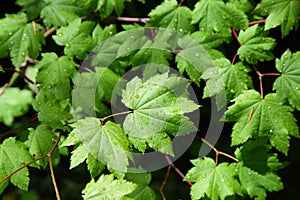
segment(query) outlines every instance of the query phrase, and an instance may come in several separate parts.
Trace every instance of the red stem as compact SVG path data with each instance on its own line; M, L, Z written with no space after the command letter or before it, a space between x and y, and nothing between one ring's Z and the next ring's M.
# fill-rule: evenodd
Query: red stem
M267 21L265 20L256 20L258 21L253 21L248 23L249 26L257 24L265 23Z
M9 83L5 83L5 85L3 87L1 93L0 91L0 96L3 95L3 94L8 87L9 87Z
M185 175L172 163L171 159L167 156L165 156L165 157L169 164L176 172L183 180L185 177ZM194 185L191 183L192 182L187 181L187 184L190 186Z

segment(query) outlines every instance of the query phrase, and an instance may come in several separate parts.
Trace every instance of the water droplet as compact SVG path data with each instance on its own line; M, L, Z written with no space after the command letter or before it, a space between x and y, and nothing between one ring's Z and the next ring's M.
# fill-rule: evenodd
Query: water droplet
M271 133L274 131L271 129L268 131Z
M226 181L223 179L220 180L224 183Z
M9 35L12 35L12 32L9 32Z
M128 48L127 46L127 50L130 50L129 46Z
M253 174L249 171L248 174L249 175Z
M174 21L177 22L177 18L175 18Z
M60 37L63 35L60 33L57 35Z
M27 37L27 34L25 33L22 35L25 37Z
M66 48L70 48L70 44L67 43L65 44Z
M130 37L133 39L136 37L132 36Z
M194 55L199 56L199 54L197 53Z
M299 90L299 87L294 88L297 90Z
M109 34L112 35L113 34L110 30Z
M13 43L13 41L10 41L11 46Z
M180 28L179 31L182 32L184 30Z
M21 55L24 56L25 56L25 52L22 52Z
M206 175L202 175L202 178L206 178Z

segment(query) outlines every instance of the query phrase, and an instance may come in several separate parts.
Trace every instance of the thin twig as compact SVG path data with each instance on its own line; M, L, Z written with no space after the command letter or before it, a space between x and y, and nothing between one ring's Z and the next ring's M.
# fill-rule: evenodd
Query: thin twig
M35 163L35 162L47 157L47 155L42 155L44 156L41 156L25 164L8 175L0 180L0 184L1 184L12 176L18 172L31 164Z
M170 173L171 166L169 165L167 169L167 171L164 179L160 188L159 189L160 192L163 200L166 200L166 198L164 194L163 189L167 182L169 177Z
M9 83L5 83L0 93L0 96L3 95L3 94L8 87L9 87Z
M116 18L118 21L133 22L141 22L145 24L149 21L149 18L138 18L124 17L118 17Z
M55 27L53 27L51 28L44 33L44 37L46 38L47 37L51 34L56 30Z
M182 5L184 1L185 0L181 0L179 4L178 3L178 7L182 6Z
M238 38L238 35L235 30L236 29L232 29L232 32L240 47L241 46L243 45L239 42Z
M278 73L263 73L265 74L259 74L263 77L264 76L279 76L282 74Z
M49 164L51 175L52 180L56 195L57 200L60 200L61 199L60 196L56 181L54 172L52 163L51 154L49 154L51 153L47 154L49 162Z
M258 21L253 21L248 23L249 26L257 24L265 23L267 21L265 20L256 20Z
M117 113L106 116L107 117L99 118L99 119L102 123L107 119L115 116L127 114L132 113L132 111L126 111L118 113Z
M211 144L206 140L204 138L200 137L199 137L203 143L204 143L209 146L209 147L215 151L216 155L215 162L217 166L218 162L218 157L220 154L225 156L237 162L239 162L237 161L239 160L234 157L224 152L220 151L219 151Z
M185 177L185 176L172 162L170 158L166 155L165 157L168 163L176 172L183 180ZM194 185L190 182L188 181L187 181L187 184L190 186Z

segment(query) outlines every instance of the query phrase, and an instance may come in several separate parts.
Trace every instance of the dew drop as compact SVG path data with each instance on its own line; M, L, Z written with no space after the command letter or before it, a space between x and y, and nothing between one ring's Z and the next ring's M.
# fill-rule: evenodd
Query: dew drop
M109 34L112 35L113 34L110 30Z
M180 28L179 31L182 32L183 32L183 29Z
M294 88L297 90L299 90L299 87Z
M12 32L9 32L9 35L12 35Z
M226 181L224 179L220 179L222 180L220 181L224 183Z
M65 44L66 48L70 48L70 44L67 43Z
M60 37L63 35L60 33L57 35Z
M268 131L271 133L274 131L271 129Z
M177 22L177 18L175 18L174 21Z
M22 35L25 37L27 37L27 34L25 33Z
M21 55L24 56L25 56L25 52L22 52Z
M206 178L206 175L202 175L202 178Z
M198 58L199 54L198 53L195 54Z

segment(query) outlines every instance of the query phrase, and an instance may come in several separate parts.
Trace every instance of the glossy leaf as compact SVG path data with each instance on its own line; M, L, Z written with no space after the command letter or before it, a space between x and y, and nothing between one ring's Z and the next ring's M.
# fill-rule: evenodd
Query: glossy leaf
M125 133L128 134L130 140L137 149L144 152L147 144L155 150L165 153L173 154L170 136L174 136L186 134L196 130L196 128L193 124L184 114L192 111L198 108L196 104L190 100L184 97L188 84L185 79L174 76L168 77L167 73L161 75L157 75L144 82L140 79L136 77L126 85L126 90L122 91L123 102L127 107L133 110L126 118L123 125ZM151 130L150 134L148 130Z
M15 138L11 137L5 140L4 140L2 144L0 144L0 171L1 171L0 175L1 175L0 179L1 179L10 174L14 171L21 167L24 164L29 162L33 159L32 158L28 151L25 148L27 147L23 143L16 141ZM17 173L12 176L9 180L13 184L19 188L25 190L27 190L29 183L29 172L27 167L25 167Z
M289 145L290 135L297 137L299 137L299 132L297 124L295 119L291 112L292 111L291 107L283 105L280 100L277 94L269 94L263 99L261 98L259 93L253 90L248 90L238 96L235 100L235 104L229 107L225 114L226 114L226 121L237 121L233 128L232 139L232 145L236 145L241 144L253 137L268 137L273 147L286 154L289 149Z
M43 34L41 33L42 27L37 23L34 28L33 23L27 23L27 16L23 13L18 14L6 14L6 18L0 19L0 41L1 45L0 52L0 57L4 57L8 55L10 56L15 67L19 68L26 58L28 56L34 59L37 58L41 50L41 46L45 41Z
M212 200L216 200L220 199L224 200L226 197L237 194L241 194L241 190L239 182L235 179L236 173L235 169L231 166L226 163L222 163L218 165L216 165L213 159L204 157L206 158L201 159L197 159L190 161L193 163L194 167L188 171L184 180L187 181L195 182L191 188L191 192L190 192L192 199L198 199L203 198L206 196Z
M253 64L257 64L258 61L266 61L270 60L274 58L274 56L271 51L275 46L276 43L274 38L269 37L265 37L264 34L257 25L255 25L250 27L244 31L240 31L239 35L238 40L241 44L241 47L239 48L237 53L241 59L241 60L245 60L249 63Z
M254 11L255 13L259 13L263 16L268 16L266 20L265 27L266 30L277 27L277 26L281 25L281 29L282 35L283 37L287 35L293 28L298 27L299 22L298 17L300 14L300 2L296 0L262 0L256 7Z
M84 200L99 200L116 199L114 200L121 199L119 200L125 199L124 196L130 193L135 190L137 186L134 183L123 180L114 179L113 175L101 175L99 179L95 182L95 180L93 180L89 183L88 183L83 191L82 190Z
M273 86L273 89L276 90L276 93L285 100L289 102L289 104L296 108L300 110L300 72L299 67L298 67L300 63L300 52L297 52L293 54L288 50L282 55L281 59L276 59L276 66L277 70L281 73L281 76L277 78Z

